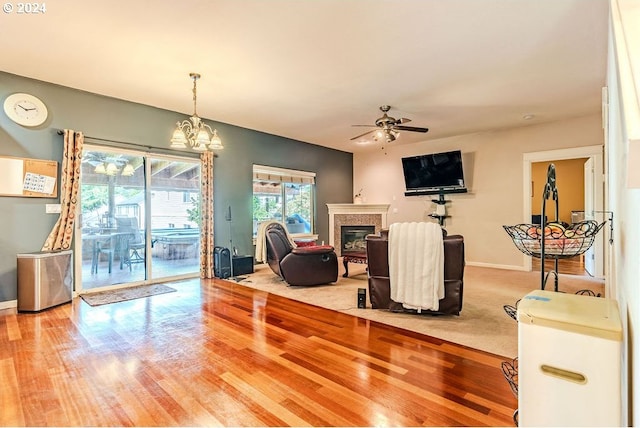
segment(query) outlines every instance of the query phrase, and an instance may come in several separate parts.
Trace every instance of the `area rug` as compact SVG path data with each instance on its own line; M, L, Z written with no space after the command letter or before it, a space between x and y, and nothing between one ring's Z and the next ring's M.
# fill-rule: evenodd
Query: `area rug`
M533 290L540 289L540 272L525 272L469 266L465 267L464 284L463 307L460 315L419 315L394 313L387 310L371 309L367 289L367 308L361 310L357 306L357 288L367 288L367 275L364 265L349 265L350 278L342 278L343 268L336 283L322 286L304 287L289 286L273 273L267 265L257 265L254 273L235 279L239 284L299 301L349 314L404 329L420 333L509 358L517 357L517 321L510 317L504 309L505 305L514 306L518 300ZM603 281L585 276L560 275L559 284L559 291L572 293L587 288L595 293L605 294ZM546 290L552 290L553 286L547 285Z
M93 293L81 294L80 297L87 303L92 306L97 306L125 301L148 297L156 295L168 293L177 291L175 289L162 284L152 284L119 289Z

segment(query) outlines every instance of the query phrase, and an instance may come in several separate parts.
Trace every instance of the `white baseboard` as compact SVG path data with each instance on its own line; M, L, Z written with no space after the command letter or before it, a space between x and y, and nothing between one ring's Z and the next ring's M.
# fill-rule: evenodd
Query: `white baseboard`
M493 264L489 263L477 262L465 262L466 266L471 266L487 268L491 268L507 270L524 271L528 271L524 266L510 265Z
M0 302L0 310L8 309L17 308L17 300L12 300L8 301Z

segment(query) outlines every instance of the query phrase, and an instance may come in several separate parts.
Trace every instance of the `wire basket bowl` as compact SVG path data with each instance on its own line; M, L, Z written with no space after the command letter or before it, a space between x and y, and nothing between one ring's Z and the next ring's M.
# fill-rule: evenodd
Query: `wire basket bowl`
M545 259L569 258L582 254L591 247L597 234L606 222L599 223L593 219L569 225L569 227L565 227L558 223L550 223L545 226L544 239ZM542 258L542 239L543 233L539 224L519 224L512 226L502 226L512 239L516 247L524 254L538 258Z

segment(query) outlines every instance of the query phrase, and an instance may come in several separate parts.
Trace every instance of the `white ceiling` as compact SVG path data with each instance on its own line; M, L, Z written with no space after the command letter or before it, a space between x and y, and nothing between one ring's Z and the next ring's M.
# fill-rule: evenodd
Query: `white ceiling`
M0 70L86 91L191 114L192 107L190 71L203 74L198 84L198 113L205 118L356 153L379 145L359 145L349 139L367 130L352 124L371 124L380 116L379 105L392 105L391 116L413 119L408 125L430 128L429 134L405 133L393 145L555 120L599 112L601 88L605 83L608 10L608 0L180 0L144 1L120 0L58 0L47 2L44 15L4 13L0 21ZM527 113L536 116L527 122L523 118Z

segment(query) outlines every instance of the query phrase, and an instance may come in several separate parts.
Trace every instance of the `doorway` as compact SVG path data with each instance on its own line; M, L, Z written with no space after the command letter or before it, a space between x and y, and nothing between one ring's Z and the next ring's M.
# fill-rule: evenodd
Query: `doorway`
M82 161L78 211L78 219L75 231L75 291L97 291L199 276L200 170L200 160L196 159L159 155L100 146L85 145Z
M555 167L557 189L559 193L558 218L556 218L556 204L551 199L546 202L545 222L559 222L566 227L570 224L576 223L584 219L585 205L585 194L592 194L585 184L585 164L590 158L580 158L535 162L531 163L532 177L531 199L532 213L531 223L536 224L540 223L542 206L542 195L547 179L548 166L553 163ZM592 275L593 270L588 270L584 262L585 254L558 260L558 273L576 275ZM532 270L540 270L540 260L533 257L532 262ZM554 260L547 259L545 271L555 269Z
M598 145L530 153L525 153L523 159L523 171L524 195L530 195L532 191L532 164L538 162L545 162L584 158L593 167L590 194L589 198L593 203L592 207L585 206L585 218L592 218L600 222L606 219L603 213L604 201L603 147ZM605 267L608 256L605 252L605 236L607 231L603 227L603 232L598 234L591 249L585 256L592 258L593 265L591 275L595 277L606 277ZM532 205L532 198L524 197L523 219L525 223L531 223ZM532 271L532 259L528 256L523 255L525 270ZM560 197L560 204L562 207L562 189L559 189ZM588 198L585 193L585 204Z

